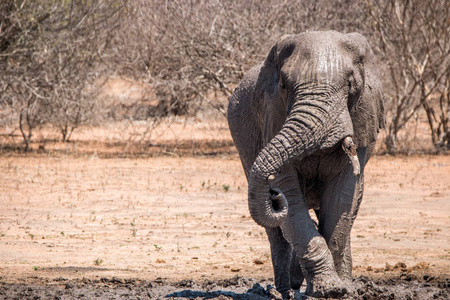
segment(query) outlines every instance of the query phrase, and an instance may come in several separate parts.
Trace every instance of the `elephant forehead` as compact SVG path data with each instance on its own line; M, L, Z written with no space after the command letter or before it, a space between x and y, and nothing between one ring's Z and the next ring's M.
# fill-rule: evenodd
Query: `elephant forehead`
M294 55L293 55L284 69L291 79L295 81L315 81L326 82L328 83L334 80L341 74L345 64L345 57L340 53L338 48L331 43L323 43L305 52L300 51Z
M318 74L325 75L326 78L332 78L336 75L339 74L343 67L343 57L339 54L337 48L331 44L327 44L318 48L317 51L316 60L312 61L316 63L316 67Z

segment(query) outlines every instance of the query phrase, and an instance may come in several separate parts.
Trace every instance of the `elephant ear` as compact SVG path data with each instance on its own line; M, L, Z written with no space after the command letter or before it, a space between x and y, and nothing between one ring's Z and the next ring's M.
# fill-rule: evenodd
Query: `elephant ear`
M374 54L367 40L361 35L356 33L346 35L352 43L356 43L358 49L359 55L354 61L356 61L361 74L363 78L364 85L357 101L350 111L353 120L354 136L354 141L357 147L361 147L368 146L376 141L379 130L385 128L384 95L379 72Z
M262 142L261 147L264 147L280 130L285 120L287 105L286 101L280 93L280 68L285 58L292 53L289 48L284 46L290 41L291 35L285 35L272 47L260 70L260 71L255 88L255 102L259 116L257 119L264 121L260 125Z
M239 153L247 177L248 177L250 169L259 152L278 132L281 128L285 118L286 106L280 101L279 92L278 43L272 47L270 52L265 60L252 68L247 72L233 93L229 100L228 113L228 121L232 136ZM248 146L249 140L253 140L257 146L256 148ZM249 135L243 134L244 128L251 128Z

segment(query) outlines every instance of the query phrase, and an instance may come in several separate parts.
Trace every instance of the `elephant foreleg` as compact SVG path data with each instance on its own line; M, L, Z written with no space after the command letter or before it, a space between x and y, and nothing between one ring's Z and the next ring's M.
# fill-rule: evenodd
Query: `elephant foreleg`
M275 285L277 289L283 296L283 298L286 298L290 288L290 284L289 273L285 270L289 270L289 267L291 259L292 249L290 244L286 240L283 236L281 230L278 226L277 228L266 228L266 232L270 243L271 255L274 273L275 281Z
M350 232L362 198L363 192L363 172L356 177L353 173L353 168L349 165L342 175L327 182L325 186L321 201L321 207L319 217L319 231L326 241L333 257L337 273L344 281L351 281L352 268L352 264L350 240ZM358 154L360 162L365 162L365 149L359 149ZM363 170L364 166L363 164L361 169Z
M310 217L308 208L299 186L297 173L293 169L279 175L271 185L280 189L288 200L289 210L287 220L280 226L282 233L282 245L287 242L295 253L293 256L295 261L290 265L294 267L289 275L289 260L287 256L283 255L276 250L281 248L275 244L280 244L279 229L273 230L268 230L269 239L271 243L275 274L278 290L282 292L289 284L290 276L294 285L300 285L304 277L307 283L307 288L306 293L311 296L321 297L326 296L340 296L346 293L346 288L336 272L332 256L325 240L319 233L315 224ZM283 269L278 277L277 273L280 269L276 262L280 262Z
M293 203L289 203L289 215L285 223L281 226L284 236L292 246L298 259L304 277L305 277L307 284L306 294L315 297L339 297L347 293L347 289L336 272L333 258L325 240L318 232L309 214L306 204L302 197L299 202Z
M291 251L292 253L290 268L290 284L291 288L295 290L299 290L304 280L304 277L300 266L298 257L295 253L295 251Z

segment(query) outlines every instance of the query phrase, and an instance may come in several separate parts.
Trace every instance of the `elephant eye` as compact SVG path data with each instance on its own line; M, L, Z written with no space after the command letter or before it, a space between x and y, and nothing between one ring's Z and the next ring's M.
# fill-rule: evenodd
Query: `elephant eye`
M348 108L351 109L356 101L358 97L358 94L356 84L356 80L352 74L349 78L348 83Z
M280 70L279 75L279 84L280 88L285 90L286 88L287 74Z
M348 85L348 94L351 95L355 93L355 83L356 85L355 79L353 75L351 75L349 76Z

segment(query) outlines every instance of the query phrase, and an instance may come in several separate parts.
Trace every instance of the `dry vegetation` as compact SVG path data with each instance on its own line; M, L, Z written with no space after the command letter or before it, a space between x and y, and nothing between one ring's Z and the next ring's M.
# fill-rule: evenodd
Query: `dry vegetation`
M118 128L127 122L127 128L136 127L134 139L152 143L149 134L166 118L177 116L196 116L203 119L206 114L214 119L221 118L226 114L226 99L247 70L266 55L272 44L282 35L310 30L336 30L346 32L359 31L368 38L380 61L386 93L387 124L382 151L390 153L437 152L448 149L449 141L449 23L450 3L444 0L414 1L385 0L381 1L359 0L322 1L240 1L216 0L212 1L108 0L35 1L5 0L0 5L0 129L2 148L28 151L50 127L60 132L58 139L64 142L73 139L72 132L81 126L101 126L117 122ZM110 83L119 82L129 82L134 89L120 95L109 92ZM131 140L127 139L121 142L129 146Z

